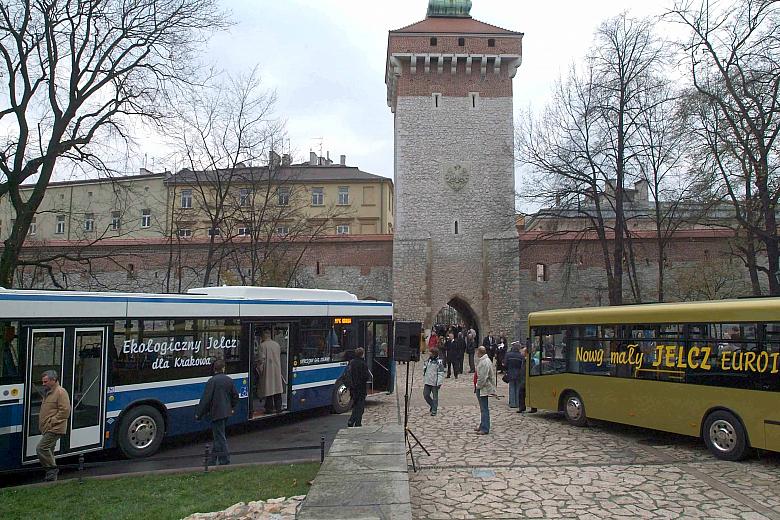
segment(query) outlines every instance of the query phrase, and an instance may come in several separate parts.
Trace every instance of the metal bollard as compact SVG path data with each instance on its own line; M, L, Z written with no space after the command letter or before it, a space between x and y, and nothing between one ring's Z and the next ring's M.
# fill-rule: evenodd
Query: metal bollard
M79 476L78 480L79 484L83 484L83 472L85 468L84 465L84 455L80 454L78 459L79 463L78 470Z
M320 445L320 460L321 464L324 463L325 453L325 436L321 436Z
M208 473L210 454L210 452L211 448L209 444L206 444L205 448L204 459L204 473Z

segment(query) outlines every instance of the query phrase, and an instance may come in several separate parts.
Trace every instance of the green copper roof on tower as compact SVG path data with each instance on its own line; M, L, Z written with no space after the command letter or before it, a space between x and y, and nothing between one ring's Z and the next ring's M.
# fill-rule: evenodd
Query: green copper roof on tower
M472 6L471 0L429 0L429 4L427 14L428 17L449 17L470 18L470 10Z

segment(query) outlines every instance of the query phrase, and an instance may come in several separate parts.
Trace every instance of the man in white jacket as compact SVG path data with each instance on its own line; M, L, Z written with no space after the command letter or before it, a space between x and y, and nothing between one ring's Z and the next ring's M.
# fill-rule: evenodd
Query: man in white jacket
M438 357L438 348L432 347L429 351L429 356L424 365L424 373L423 377L424 383L424 398L430 407L430 412L431 416L436 416L438 407L438 395L439 389L442 384L444 379L445 369L443 363Z
M476 434L481 435L488 435L490 428L490 419L488 401L489 395L495 395L496 389L495 375L491 361L484 346L480 346L477 351L478 362L475 386L475 392L479 402L481 419L479 425L475 430Z

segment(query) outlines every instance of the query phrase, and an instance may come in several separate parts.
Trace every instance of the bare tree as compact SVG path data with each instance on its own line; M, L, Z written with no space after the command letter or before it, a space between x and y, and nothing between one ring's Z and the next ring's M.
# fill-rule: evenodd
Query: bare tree
M284 142L283 123L272 116L276 97L275 92L262 90L257 67L246 76L233 78L190 91L184 98L176 114L176 122L171 132L175 147L187 167L172 178L170 183L182 189L189 189L193 192L194 208L179 208L177 219L206 220L207 248L202 274L202 285L211 285L213 272L227 254L232 222L237 214L250 200L244 172L254 163L261 160L272 150L273 144Z
M243 233L233 235L233 265L243 285L293 286L299 277L301 264L311 245L333 231L334 222L341 218L351 218L354 211L346 207L340 207L334 203L312 206L312 195L306 187L315 180L304 176L305 166L293 166L279 162L278 157L270 161L266 168L247 170L244 182L249 189L249 201L237 211L234 225L236 229L244 229Z
M626 185L629 180L640 178L636 160L644 147L640 135L643 115L651 106L647 102L658 97L650 94L664 85L658 78L663 62L662 46L653 33L653 25L650 21L634 19L622 15L604 22L596 34L596 42L582 73L572 69L567 79L557 85L553 102L539 124L529 123L520 134L519 145L521 160L536 172L528 197L547 199L553 206L551 216L585 222L584 232L595 232L598 238L606 271L610 305L623 303L624 264L631 265L634 256L627 246L629 236ZM634 298L640 301L639 284L633 283Z
M9 196L16 213L16 221L0 257L0 286L10 286L30 224L58 164L69 160L89 163L98 168L105 169L96 148L107 141L126 142L129 138L127 122L138 117L153 122L161 117L167 90L193 79L193 61L189 58L211 32L226 26L226 19L213 0L1 0L0 5L0 54L3 66L1 75L7 80L4 99L0 104L0 123L9 128L0 144L0 197ZM35 187L27 200L20 194L20 184L34 180Z
M692 225L703 219L714 205L713 201L700 193L701 177L689 169L690 150L684 120L681 116L679 99L668 81L664 81L663 86L647 93L654 97L645 101L646 109L640 115L640 125L638 135L641 145L638 149L636 162L639 172L639 177L646 185L649 192L649 207L646 215L654 224L657 270L657 302L665 301L666 266L667 262L666 256L667 248L677 231L684 225Z
M690 36L684 44L694 87L701 97L701 103L710 109L700 128L708 147L724 193L735 209L735 217L742 227L749 247L757 240L762 243L767 261L766 269L748 258L753 270L764 271L767 275L770 295L780 295L780 248L778 241L776 213L780 187L777 176L780 158L777 141L780 130L780 3L770 0L745 0L729 2L713 0L678 0L669 15L688 29Z

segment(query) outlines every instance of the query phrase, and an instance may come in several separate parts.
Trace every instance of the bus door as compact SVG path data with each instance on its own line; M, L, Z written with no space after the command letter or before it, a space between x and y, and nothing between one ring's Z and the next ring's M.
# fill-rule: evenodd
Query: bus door
M36 447L42 436L38 425L41 406L45 393L41 380L42 373L48 370L55 370L59 376L60 385L67 391L71 401L71 413L68 420L66 434L58 441L55 451L56 455L84 452L102 448L104 423L107 331L106 327L69 327L65 328L30 328L27 335L28 359L27 380L25 402L25 439L24 462L32 462L37 458Z
M366 361L373 376L370 385L369 393L384 391L391 391L393 386L392 375L392 347L390 341L391 334L390 321L376 321L372 320L362 322L361 331L361 341L364 346L366 354Z
M251 324L251 359L250 384L252 398L250 409L250 418L256 418L281 412L289 409L290 348L291 334L291 322L256 322ZM273 396L279 388L278 387L281 380L281 406L278 410ZM278 345L278 367L273 369L272 365L276 365L276 345ZM271 372L278 369L279 375Z

